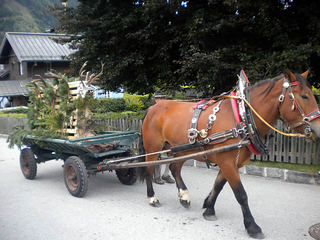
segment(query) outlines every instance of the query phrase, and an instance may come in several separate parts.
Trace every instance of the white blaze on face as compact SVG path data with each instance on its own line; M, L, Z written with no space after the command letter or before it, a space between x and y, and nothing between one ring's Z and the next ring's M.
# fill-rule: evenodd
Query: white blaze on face
M179 199L185 201L190 202L190 199L188 190L185 190L179 189L179 196L178 194Z

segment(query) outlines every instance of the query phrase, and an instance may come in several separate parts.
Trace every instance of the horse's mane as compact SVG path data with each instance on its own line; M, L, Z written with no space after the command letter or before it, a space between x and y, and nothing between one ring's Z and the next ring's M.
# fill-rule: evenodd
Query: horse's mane
M266 79L256 82L252 87L251 85L250 89L253 89L260 86L267 84L269 84L266 89L261 93L265 93L263 94L268 95L274 86L276 82L284 77L284 74L281 74L273 78L270 78ZM299 74L294 74L297 80L301 85L303 87L308 86L310 89L310 85L306 79Z

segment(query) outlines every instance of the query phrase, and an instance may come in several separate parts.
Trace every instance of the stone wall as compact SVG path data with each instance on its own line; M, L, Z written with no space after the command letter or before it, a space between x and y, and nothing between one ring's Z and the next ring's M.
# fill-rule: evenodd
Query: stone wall
M0 118L0 134L9 134L11 133L13 128L17 126L22 125L27 126L27 119L23 119L7 118Z

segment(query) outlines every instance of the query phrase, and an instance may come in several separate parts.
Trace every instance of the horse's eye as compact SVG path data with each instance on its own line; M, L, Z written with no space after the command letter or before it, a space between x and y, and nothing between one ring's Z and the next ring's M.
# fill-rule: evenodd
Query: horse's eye
M309 98L307 97L309 96L305 95L300 96L303 98L301 99L307 100Z

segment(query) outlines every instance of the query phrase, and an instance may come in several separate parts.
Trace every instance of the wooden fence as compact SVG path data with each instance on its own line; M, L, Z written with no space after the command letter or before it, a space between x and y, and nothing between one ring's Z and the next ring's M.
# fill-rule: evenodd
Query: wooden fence
M305 138L291 137L287 137L273 131L270 131L266 138L266 142L268 143L269 155L265 156L261 156L253 155L252 159L255 160L264 161L283 162L287 163L308 164L316 165L319 164L320 154L320 142L318 141L315 143L310 140L306 140ZM284 131L284 127L282 122L278 121L276 125L277 129Z
M259 161L266 161L279 162L315 165L319 164L320 154L320 142L314 143L309 141L303 138L291 137L287 137L273 131L270 131L266 138L268 146L269 151L269 155L265 156L256 155L252 155L252 160ZM106 119L99 122L99 125L107 130L117 130L121 131L132 130L140 130L142 125L142 120L138 119L129 120L125 119ZM283 131L284 127L281 121L277 121L276 128ZM138 139L133 145L134 149L138 147Z

